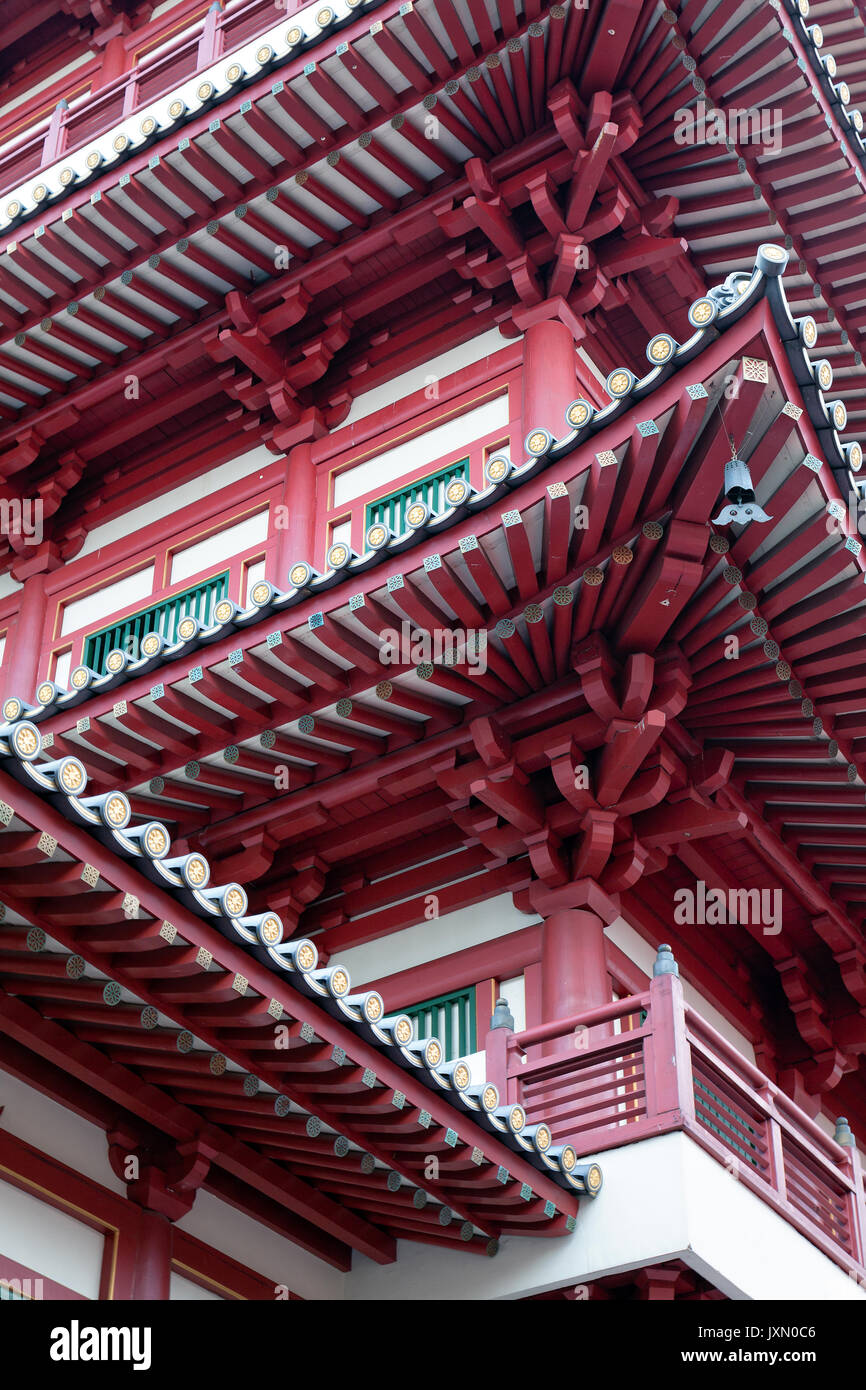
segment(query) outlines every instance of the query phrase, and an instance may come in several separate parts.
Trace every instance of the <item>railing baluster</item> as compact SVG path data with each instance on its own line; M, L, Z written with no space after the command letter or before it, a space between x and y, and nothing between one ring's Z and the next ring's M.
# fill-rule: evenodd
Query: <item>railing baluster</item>
M846 1195L845 1206L849 1229L852 1256L862 1266L866 1260L866 1194L864 1194L864 1177L859 1153L846 1119L841 1117L836 1120L835 1140L845 1149L845 1167L853 1185L853 1191Z
M41 168L61 157L65 147L66 121L68 110L68 102L62 98L56 105L51 116L43 144Z
M652 1031L644 1045L648 1115L653 1116L679 1111L686 1120L695 1121L695 1103L690 1050L686 1039L682 986L677 974L670 972L665 952L670 955L669 948L661 947L655 969L661 972L654 975L650 985L650 1022Z
M768 1117L766 1130L767 1136L767 1150L768 1164L767 1177L771 1185L782 1200L787 1200L787 1184L781 1127L777 1118L771 1113ZM766 1088L760 1095L772 1112L772 1097Z

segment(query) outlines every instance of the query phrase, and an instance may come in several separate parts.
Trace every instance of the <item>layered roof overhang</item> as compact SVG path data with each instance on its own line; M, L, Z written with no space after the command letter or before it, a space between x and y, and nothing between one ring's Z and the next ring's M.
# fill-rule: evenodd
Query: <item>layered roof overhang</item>
M407 8L385 0L370 15L337 3L322 27L315 6L261 35L119 127L84 143L56 171L42 171L15 195L1 268L9 344L0 352L0 450L9 498L17 497L25 468L43 500L53 564L74 552L96 517L113 516L139 481L161 488L192 473L204 451L235 451L251 430L278 451L301 433L333 427L355 394L422 353L437 333L456 339L530 309L537 293L559 296L604 372L613 366L617 343L628 366L636 368L644 335L680 327L703 272L712 280L749 265L755 245L772 234L794 255L788 293L796 313L814 312L849 415L849 441L861 424L862 122L841 73L854 59L843 40L838 71L826 54L837 33L833 10L826 41L807 6L733 9L729 4L615 8L616 14L570 6L506 8L491 20L476 6L448 2L446 24L429 0ZM582 233L578 211L589 229L590 274L567 277L568 238ZM722 145L707 138L707 112L740 122ZM120 387L130 372L141 382L139 405L127 412ZM701 102L704 133L683 139L683 123ZM269 350L254 352L248 339L264 333ZM764 112L774 123L769 135L758 128ZM581 194L569 187L579 165Z
M677 197L676 227L688 240L694 264L712 281L742 267L758 241L768 237L784 243L791 256L787 298L796 314L813 314L822 328L822 344L836 371L839 394L849 408L849 428L855 435L864 421L863 281L864 148L863 14L855 0L786 0L766 6L733 6L724 2L672 4L646 22L634 89L645 118L633 155L635 173L657 194Z
M521 1106L503 1104L491 1084L472 1086L465 1063L445 1064L438 1039L414 1040L414 1026L406 1015L388 1016L376 991L352 994L348 972L336 965L318 969L316 947L303 939L287 944L277 915L246 916L245 893L237 883L210 890L206 860L198 853L167 860L168 837L158 824L131 832L124 797L86 798L86 774L76 759L38 763L35 727L23 721L0 742L0 859L4 870L5 922L0 937L0 1062L108 1129L116 1142L176 1169L193 1170L211 1191L265 1221L314 1254L346 1269L351 1248L379 1261L394 1259L396 1236L493 1253L502 1232L554 1235L573 1229L579 1194L597 1195L602 1182L598 1166L578 1165L573 1150L554 1145L546 1125L527 1125ZM177 1180L168 1189L182 1204L187 1181Z
M425 895L436 890L440 913L509 890L528 911L548 912L580 883L609 920L621 910L651 941L670 939L693 979L709 978L716 1003L751 1036L773 1039L774 1067L817 1095L832 1089L857 1119L863 1100L848 1081L864 1045L864 878L854 843L865 821L866 695L850 668L862 625L864 560L826 456L843 469L824 395L777 278L785 253L767 247L752 278L732 281L694 310L716 317L680 349L666 337L650 345L657 366L641 384L624 377L624 397L556 441L538 429L539 454L414 533L304 586L194 638L196 652L160 653L159 685L145 662L75 694L77 723L64 697L33 713L53 756L83 758L98 794L124 788L136 812L173 826L178 852L205 850L220 883L239 879L257 912L280 911L295 942L312 936L322 956L424 919ZM81 927L82 903L56 913L54 888L78 883L79 865L20 869L22 900L37 906L51 935L126 983L125 969L181 1002L189 1030L214 1045L190 1007L200 990L193 951L160 945L160 921L228 967L218 987L231 999L230 972L257 990L259 1014L267 1012L267 954L244 968L250 933L235 925L223 890L182 920L154 898L145 930L124 918L124 893L142 904L141 876L162 896L174 881L118 834L89 862L113 892L86 896L105 924ZM780 930L768 932L732 897L721 924L683 933L672 923L672 891L697 879L731 888L778 889L785 901ZM758 500L772 519L720 532L713 524L731 437L748 461ZM383 635L405 623L409 638L434 654L381 665ZM466 631L486 633L486 662L475 662ZM437 661L436 638L458 629L452 656ZM592 792L574 775L586 764ZM35 826L33 793L23 819Z
M356 394L422 357L438 334L453 344L499 322L513 335L522 312L551 297L604 369L616 365L614 342L642 339L641 318L623 319L623 304L644 306L654 281L665 286L669 306L680 310L701 287L681 238L669 234L675 203L646 196L627 168L642 117L626 86L612 96L609 83L635 37L636 15L624 6L614 43L586 10L530 5L489 18L483 8L455 0L445 26L430 0L415 7L384 2L371 17L337 6L325 31L297 23L298 43L283 28L179 95L170 93L143 133L132 123L102 137L10 204L13 216L0 268L8 343L0 351L0 461L10 499L19 493L24 472L43 500L50 562L75 554L94 519L115 515L142 479L159 488L190 475L213 448L229 457L254 433L277 451L340 423ZM138 405L129 412L122 389L131 373L139 384ZM584 89L577 93L567 76L579 59ZM579 246L590 256L579 274ZM41 225L29 215L47 205Z

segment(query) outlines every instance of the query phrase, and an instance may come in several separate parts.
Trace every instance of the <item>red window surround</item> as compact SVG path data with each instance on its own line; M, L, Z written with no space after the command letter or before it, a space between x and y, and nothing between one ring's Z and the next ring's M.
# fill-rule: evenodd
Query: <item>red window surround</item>
M0 1130L0 1178L102 1233L105 1239L99 1301L130 1300L138 1247L139 1209L131 1202L34 1147ZM172 1233L172 1269L181 1276L230 1300L273 1301L277 1295L274 1281L175 1227ZM42 1280L42 1297L47 1301L70 1299L87 1301L84 1296L5 1256L0 1232L0 1279ZM295 1300L301 1296L289 1290L288 1299Z

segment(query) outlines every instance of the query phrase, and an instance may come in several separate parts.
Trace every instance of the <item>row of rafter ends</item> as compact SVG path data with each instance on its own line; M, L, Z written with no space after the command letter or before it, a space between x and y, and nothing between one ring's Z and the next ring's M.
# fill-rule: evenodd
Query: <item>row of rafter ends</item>
M95 147L79 150L71 161L60 161L41 173L37 183L16 188L0 217L0 232L11 230L66 196L72 187L80 187L172 132L180 129L195 116L215 106L243 88L319 44L324 38L354 22L359 13L376 9L384 0L334 0L326 5L309 4L291 17L291 26L276 25L234 52L227 66L224 59L192 77L178 89L138 112L138 130L131 131L128 119L104 133Z
M179 1055L205 1059L210 1076L226 1083L238 1082L240 1095L230 1090L222 1104L249 1116L251 1106L270 1101L277 1119L304 1120L303 1136L295 1135L302 1151L307 1141L331 1140L334 1157L347 1162L346 1177L350 1177L353 1159L361 1176L349 1180L362 1183L371 1200L375 1198L377 1180L384 1181L387 1193L410 1199L413 1211L434 1214L439 1227L454 1232L461 1243L479 1244L487 1230L475 1220L460 1219L460 1214L448 1201L403 1174L328 1123L311 1110L243 1068L234 1069L225 1055L198 1041L187 1027L159 1021L163 1012L111 979L103 983L101 978L92 982L110 1013L124 1014L124 1030L128 1030L134 1016L144 1036L160 1041L172 1036ZM49 938L44 928L25 925L24 949L38 960L47 952ZM86 983L87 962L76 952L65 952L65 975L77 984ZM575 1164L571 1175L577 1180L583 1174L591 1196L597 1195L601 1185L599 1165ZM384 1226L404 1235L399 1212L389 1208L380 1215ZM315 1029L305 1022L298 1031L301 1042L311 1045L316 1039ZM497 1168L496 1182L504 1188L513 1181L511 1173L502 1165ZM159 935L174 942L180 940L172 923L163 922ZM527 1204L536 1197L529 1184L521 1183L519 1201ZM556 1204L546 1199L543 1211L545 1221L559 1216ZM346 1066L345 1052L334 1046L330 1057L335 1066ZM395 1109L405 1109L406 1096L395 1090L390 1100ZM499 1240L491 1238L485 1240L485 1253L490 1256L498 1254ZM427 1129L434 1123L430 1112L419 1112L418 1124ZM282 1018L282 1006L271 1000L269 1012L276 1022ZM471 1161L479 1168L485 1160L482 1149L474 1147ZM167 1057L161 1045L152 1054L162 1065ZM375 1075L365 1070L363 1085L375 1085ZM46 957L50 965L64 957L53 950ZM450 1146L456 1138L455 1131L446 1131L444 1142ZM567 1231L574 1230L574 1218L569 1216L564 1223ZM284 1161L290 1164L298 1157L287 1149ZM0 924L7 920L6 908L0 903ZM508 1230L508 1216L502 1213L502 1228ZM279 1146L278 1132L271 1133L272 1141ZM16 993L7 982L7 991ZM17 926L9 921L7 929Z
M83 827L121 858L133 862L137 870L234 943L240 943L257 961L279 974L299 992L315 1000L327 1013L351 1026L421 1080L429 1089L443 1093L454 1107L466 1113L568 1191L594 1195L601 1187L600 1168L594 1192L572 1145L557 1146L546 1123L529 1124L520 1104L502 1105L497 1088L491 1083L472 1085L470 1068L464 1059L445 1062L442 1042L436 1037L414 1039L414 1024L407 1014L386 1016L382 997L376 990L353 994L348 970L339 964L318 968L318 951L311 939L284 940L284 922L272 910L250 917L246 890L238 883L210 886L210 865L198 850L172 857L169 832L161 822L150 820L131 827L131 807L125 794L118 791L86 796L87 770L74 755L38 763L42 748L41 733L31 721L0 726L0 758L4 770L26 787L53 803L72 824ZM0 823L8 825L15 814L14 808L0 802Z
M308 6L292 17L293 22L288 31L277 25L237 51L227 68L223 61L194 76L174 93L140 113L139 129L131 135L125 123L106 133L104 145L79 153L75 163L59 164L42 174L37 184L16 189L0 220L0 231L7 230L30 218L67 193L69 188L96 177L134 152L182 125L199 112L212 107L261 76L317 45L322 39L353 21L356 11L375 9L382 0L337 0L323 7ZM787 0L787 5L804 38L806 50L829 103L862 164L866 150L863 113L851 106L851 94L847 81L836 81L837 66L832 54L823 52L824 35L819 24L808 24L809 0ZM401 6L401 14L411 11L411 5Z
M844 80L837 81L837 63L831 52L824 52L824 35L820 24L808 22L810 7L809 0L784 0L804 41L804 46L814 74L844 134L850 141L851 146L861 166L866 166L866 140L864 136L865 124L863 114L857 109L851 107L851 95L849 84ZM798 60L798 67L803 67L802 60Z
M833 368L828 359L811 360L808 350L817 344L818 328L813 317L793 318L780 279L789 259L786 250L769 243L758 248L753 273L736 272L691 305L688 315L695 331L682 345L666 333L651 338L645 351L652 368L641 380L625 367L617 368L606 378L610 404L600 411L583 398L572 402L566 413L567 434L557 440L548 428L534 427L524 441L528 459L517 466L504 451L493 454L485 464L487 486L478 492L463 480L454 479L446 489L447 510L436 513L420 501L407 508L405 531L397 535L381 522L367 528L365 553L357 555L343 541L330 546L327 571L319 573L305 560L290 565L288 590L282 592L265 579L252 586L249 606L243 609L227 598L217 603L210 626L189 615L178 624L177 641L169 644L160 633L147 633L141 641L142 656L134 660L121 647L107 653L104 674L81 665L72 670L68 692L49 679L39 684L33 705L16 695L5 699L2 715L8 724L25 717L39 722L200 649L325 593L427 541L434 541L454 526L507 499L515 489L579 447L651 394L680 368L693 360L766 294L795 377L826 456L848 491L857 491L853 476L862 466L863 452L859 442L843 444L840 437L848 418L844 402L825 398L833 383ZM307 618L311 632L322 626L325 614L316 611ZM405 581L400 573L387 580L389 593L400 589ZM822 461L809 454L804 461L816 472L822 467ZM702 384L687 387L694 398L708 395ZM364 606L363 594L349 598L350 609ZM478 545L475 536L460 541L461 551ZM607 450L603 462L616 463L616 456ZM859 543L851 540L848 547L859 554ZM504 519L520 517L510 509Z
M293 15L290 27L275 26L236 51L226 67L224 59L194 76L176 90L138 112L138 129L131 131L128 119L104 132L98 143L41 171L37 182L24 184L11 191L12 196L0 216L0 233L15 229L61 201L73 187L83 187L137 153L183 128L188 122L321 43L323 39L354 22L358 13L375 10L384 0L336 0L325 6L312 5ZM412 0L399 6L398 17L408 22L414 8ZM561 21L566 15L566 6L551 6L551 14ZM307 78L318 69L316 62L307 63L299 75ZM384 30L383 22L374 22L368 33L372 36ZM530 34L539 37L544 31L540 22L530 26ZM285 90L280 80L270 89L273 96ZM350 50L344 42L335 48L338 57ZM252 104L248 101L241 104L240 115L245 115ZM445 94L457 89L457 82L451 82Z

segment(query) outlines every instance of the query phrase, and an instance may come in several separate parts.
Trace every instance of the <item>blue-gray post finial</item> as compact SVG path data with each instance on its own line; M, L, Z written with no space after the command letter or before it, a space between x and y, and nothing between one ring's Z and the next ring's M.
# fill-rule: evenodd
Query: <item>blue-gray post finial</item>
M509 1009L508 1001L504 998L499 997L496 1001L495 1006L490 1025L491 1031L503 1028L514 1032L515 1024L515 1020Z
M846 1117L837 1117L835 1124L835 1132L834 1136L836 1143L845 1146L854 1147L854 1137Z
M678 976L679 972L677 963L673 955L670 945L666 944L659 944L657 955L653 968L653 977L668 975Z

